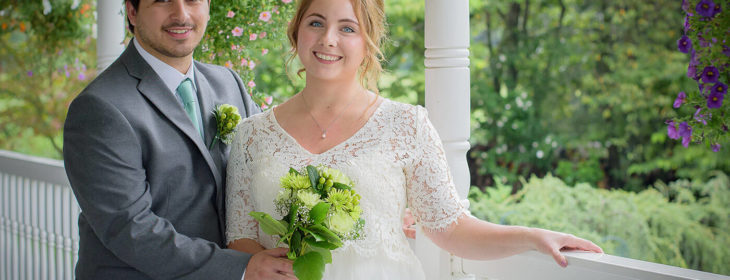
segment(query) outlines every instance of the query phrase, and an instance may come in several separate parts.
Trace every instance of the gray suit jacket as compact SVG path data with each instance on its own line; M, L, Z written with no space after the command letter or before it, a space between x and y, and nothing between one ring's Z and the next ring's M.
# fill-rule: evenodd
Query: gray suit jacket
M227 103L237 107L244 118L260 111L247 94L239 76L227 68L195 62L195 75L206 138L204 143L182 106L163 84L160 78L138 53L133 44L129 44L124 53L105 71L101 74L71 103L64 128L64 158L67 175L82 211L79 218L80 244L76 275L80 279L240 279L251 255L224 248L225 218L224 186L228 147L219 142L210 152L207 147L217 131L212 111L216 105Z

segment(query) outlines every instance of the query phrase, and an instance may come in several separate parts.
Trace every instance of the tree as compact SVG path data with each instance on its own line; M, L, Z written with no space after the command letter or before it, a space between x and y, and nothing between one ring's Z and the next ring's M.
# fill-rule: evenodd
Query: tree
M1 24L0 37L0 110L1 149L13 149L25 145L28 138L39 137L47 139L54 151L50 156L60 158L62 150L61 130L69 103L94 75L95 40L91 37L94 19L92 1L27 1L0 1Z

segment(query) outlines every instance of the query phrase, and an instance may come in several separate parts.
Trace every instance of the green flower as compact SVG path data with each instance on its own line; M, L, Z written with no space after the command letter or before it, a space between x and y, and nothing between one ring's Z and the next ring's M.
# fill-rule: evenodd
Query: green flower
M358 205L353 207L352 211L349 212L349 213L353 220L357 220L360 218L362 211L361 207Z
M329 224L329 228L337 234L342 236L349 235L355 227L355 221L350 215L347 211L340 210L336 210L333 214L328 220Z
M352 180L341 172L340 170L324 167L322 167L322 176L335 182L343 184L350 186L354 185L353 184Z
M288 174L280 178L280 183L282 187L286 189L299 190L306 189L310 187L311 185L310 181L307 176L291 173L286 173Z
M356 211L359 207L360 195L351 190L342 190L333 188L329 190L327 200L332 206L336 210L341 210L349 212Z
M233 106L229 104L221 104L214 109L213 113L216 120L216 134L209 147L211 150L217 140L220 140L224 143L228 145L232 142L235 130L242 119L238 111L237 107Z
M319 194L317 194L309 190L299 190L297 193L297 197L302 204L309 209L311 209L317 204L322 201L320 198Z

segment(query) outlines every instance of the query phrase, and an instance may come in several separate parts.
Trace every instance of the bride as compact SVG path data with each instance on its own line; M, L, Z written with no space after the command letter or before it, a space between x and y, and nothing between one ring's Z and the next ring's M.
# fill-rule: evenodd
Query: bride
M591 242L571 235L541 229L493 224L472 217L456 193L438 134L430 122L425 108L395 102L379 96L376 83L382 68L380 47L385 31L383 0L301 0L288 30L288 37L303 66L307 85L302 90L284 103L264 113L248 118L239 126L237 135L233 143L227 171L227 239L230 248L252 253L274 247L277 240L261 231L256 220L247 214L253 211L276 213L273 201L279 189L279 178L286 174L290 167L299 168L308 165L323 165L340 170L354 181L354 190L361 195L362 217L365 221L364 238L345 242L343 246L333 252L333 262L326 267L324 279L425 279L424 273L401 228L404 209L408 206L427 237L440 247L460 257L475 259L490 259L508 256L529 250L535 250L551 255L561 267L567 264L559 249L578 249L601 252L600 248ZM291 275L281 275L283 279L290 279Z

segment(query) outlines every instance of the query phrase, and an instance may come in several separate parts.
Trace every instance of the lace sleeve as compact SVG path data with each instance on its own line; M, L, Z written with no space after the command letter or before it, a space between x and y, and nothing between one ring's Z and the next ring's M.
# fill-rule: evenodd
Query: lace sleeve
M248 238L256 240L258 237L258 223L253 217L249 216L250 212L254 211L252 199L249 186L250 186L252 176L250 167L251 157L247 149L251 141L252 127L249 122L244 121L239 127L232 145L227 168L226 189L226 237L227 243L244 238Z
M418 106L415 113L415 119L412 123L415 137L411 151L412 161L405 169L407 181L407 188L408 204L417 221L425 230L434 231L443 231L456 222L462 214L468 214L467 208L461 204L452 179L441 140L429 119L425 108Z

